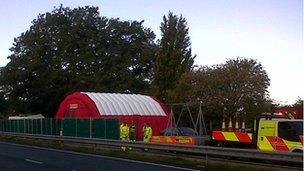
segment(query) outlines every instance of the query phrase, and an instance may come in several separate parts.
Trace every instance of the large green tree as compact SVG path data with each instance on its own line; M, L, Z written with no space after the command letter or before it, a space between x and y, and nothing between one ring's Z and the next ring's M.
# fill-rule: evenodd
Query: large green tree
M194 57L191 53L191 47L190 38L188 34L188 30L186 19L181 16L179 17L171 12L169 12L168 17L164 16L160 27L162 38L161 38L156 58L156 63L154 71L153 88L154 94L158 96L164 100L166 100L168 90L171 90L180 78L183 73L190 71L194 61Z
M156 46L154 42L155 36L151 30L143 27L143 21L139 22L135 21L121 21L118 19L110 19L100 16L97 7L81 7L73 9L67 8L60 6L52 11L39 15L37 19L33 20L32 25L28 30L15 39L11 49L12 53L9 57L10 61L7 65L1 69L0 84L1 82L1 90L10 103L10 111L17 113L42 113L48 116L53 116L59 104L68 93L75 91L125 92L136 93L146 91L150 86L150 81L152 69L155 62L155 55Z
M210 67L206 66L184 74L174 90L170 91L169 96L172 101L178 102L182 101L183 102L195 101L199 100L202 101L204 114L208 121L211 119L219 126L223 117L238 117L244 119L249 123L252 123L254 117L263 112L271 111L271 102L269 98L267 89L270 81L266 72L260 63L253 59L248 59L238 58L229 60L225 64L215 65Z

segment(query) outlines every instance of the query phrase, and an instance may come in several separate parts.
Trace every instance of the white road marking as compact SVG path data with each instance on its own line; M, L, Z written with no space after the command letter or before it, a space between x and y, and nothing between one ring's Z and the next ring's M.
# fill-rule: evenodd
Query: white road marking
M38 164L42 164L43 162L38 161L29 159L25 159L25 161Z

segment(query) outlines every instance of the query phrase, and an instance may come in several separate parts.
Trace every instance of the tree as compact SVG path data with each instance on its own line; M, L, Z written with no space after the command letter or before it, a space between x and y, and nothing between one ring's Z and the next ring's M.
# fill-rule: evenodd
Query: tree
M156 58L156 63L154 71L153 88L154 94L166 100L167 96L167 91L172 89L177 82L179 80L183 73L190 71L194 61L195 56L192 56L191 51L190 42L190 38L188 34L188 29L186 21L182 16L178 17L171 12L170 11L168 17L164 16L160 28L162 35L159 46Z
M151 30L142 26L143 22L133 21L121 21L118 19L110 19L100 16L97 7L81 7L73 9L67 8L61 6L50 12L39 15L37 19L33 20L32 25L28 30L15 39L11 49L12 55L8 57L10 61L6 66L2 68L0 77L1 89L10 103L10 111L17 113L42 113L48 116L53 116L60 103L67 94L74 91L122 92L137 93L145 91L150 87L150 80L152 73L152 69L155 62L155 51L156 46L154 42L155 36Z
M174 101L192 101L201 100L203 103L203 109L207 118L215 121L219 124L223 117L240 117L251 123L254 117L263 112L271 111L271 102L269 98L267 89L270 81L265 70L263 69L262 65L255 60L251 59L244 59L238 58L229 60L224 64L212 66L212 67L205 66L193 71L184 74L174 90L170 91L170 98Z

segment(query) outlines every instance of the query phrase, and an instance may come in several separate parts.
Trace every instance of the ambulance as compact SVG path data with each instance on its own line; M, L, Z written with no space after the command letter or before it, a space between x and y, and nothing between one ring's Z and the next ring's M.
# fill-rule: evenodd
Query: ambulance
M258 149L264 151L275 151L298 152L303 152L303 120L297 119L292 119L280 116L273 114L265 114L260 117L258 124L254 127L258 129L253 132L254 133L245 132L239 129L232 131L220 130L222 131L212 131L212 140L217 143L218 146L231 146L235 147L250 146Z

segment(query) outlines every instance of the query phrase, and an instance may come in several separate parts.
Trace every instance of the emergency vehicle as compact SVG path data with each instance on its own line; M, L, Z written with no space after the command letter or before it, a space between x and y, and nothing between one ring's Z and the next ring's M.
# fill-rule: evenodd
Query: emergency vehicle
M224 130L220 131L212 131L212 140L216 142L218 146L223 146L232 145L237 146L246 145L254 147L260 150L267 151L278 151L299 152L303 152L303 120L286 118L279 115L272 114L270 115L262 115L260 118L258 123L255 127L253 133L244 132L244 130L239 129L232 131L228 131Z

